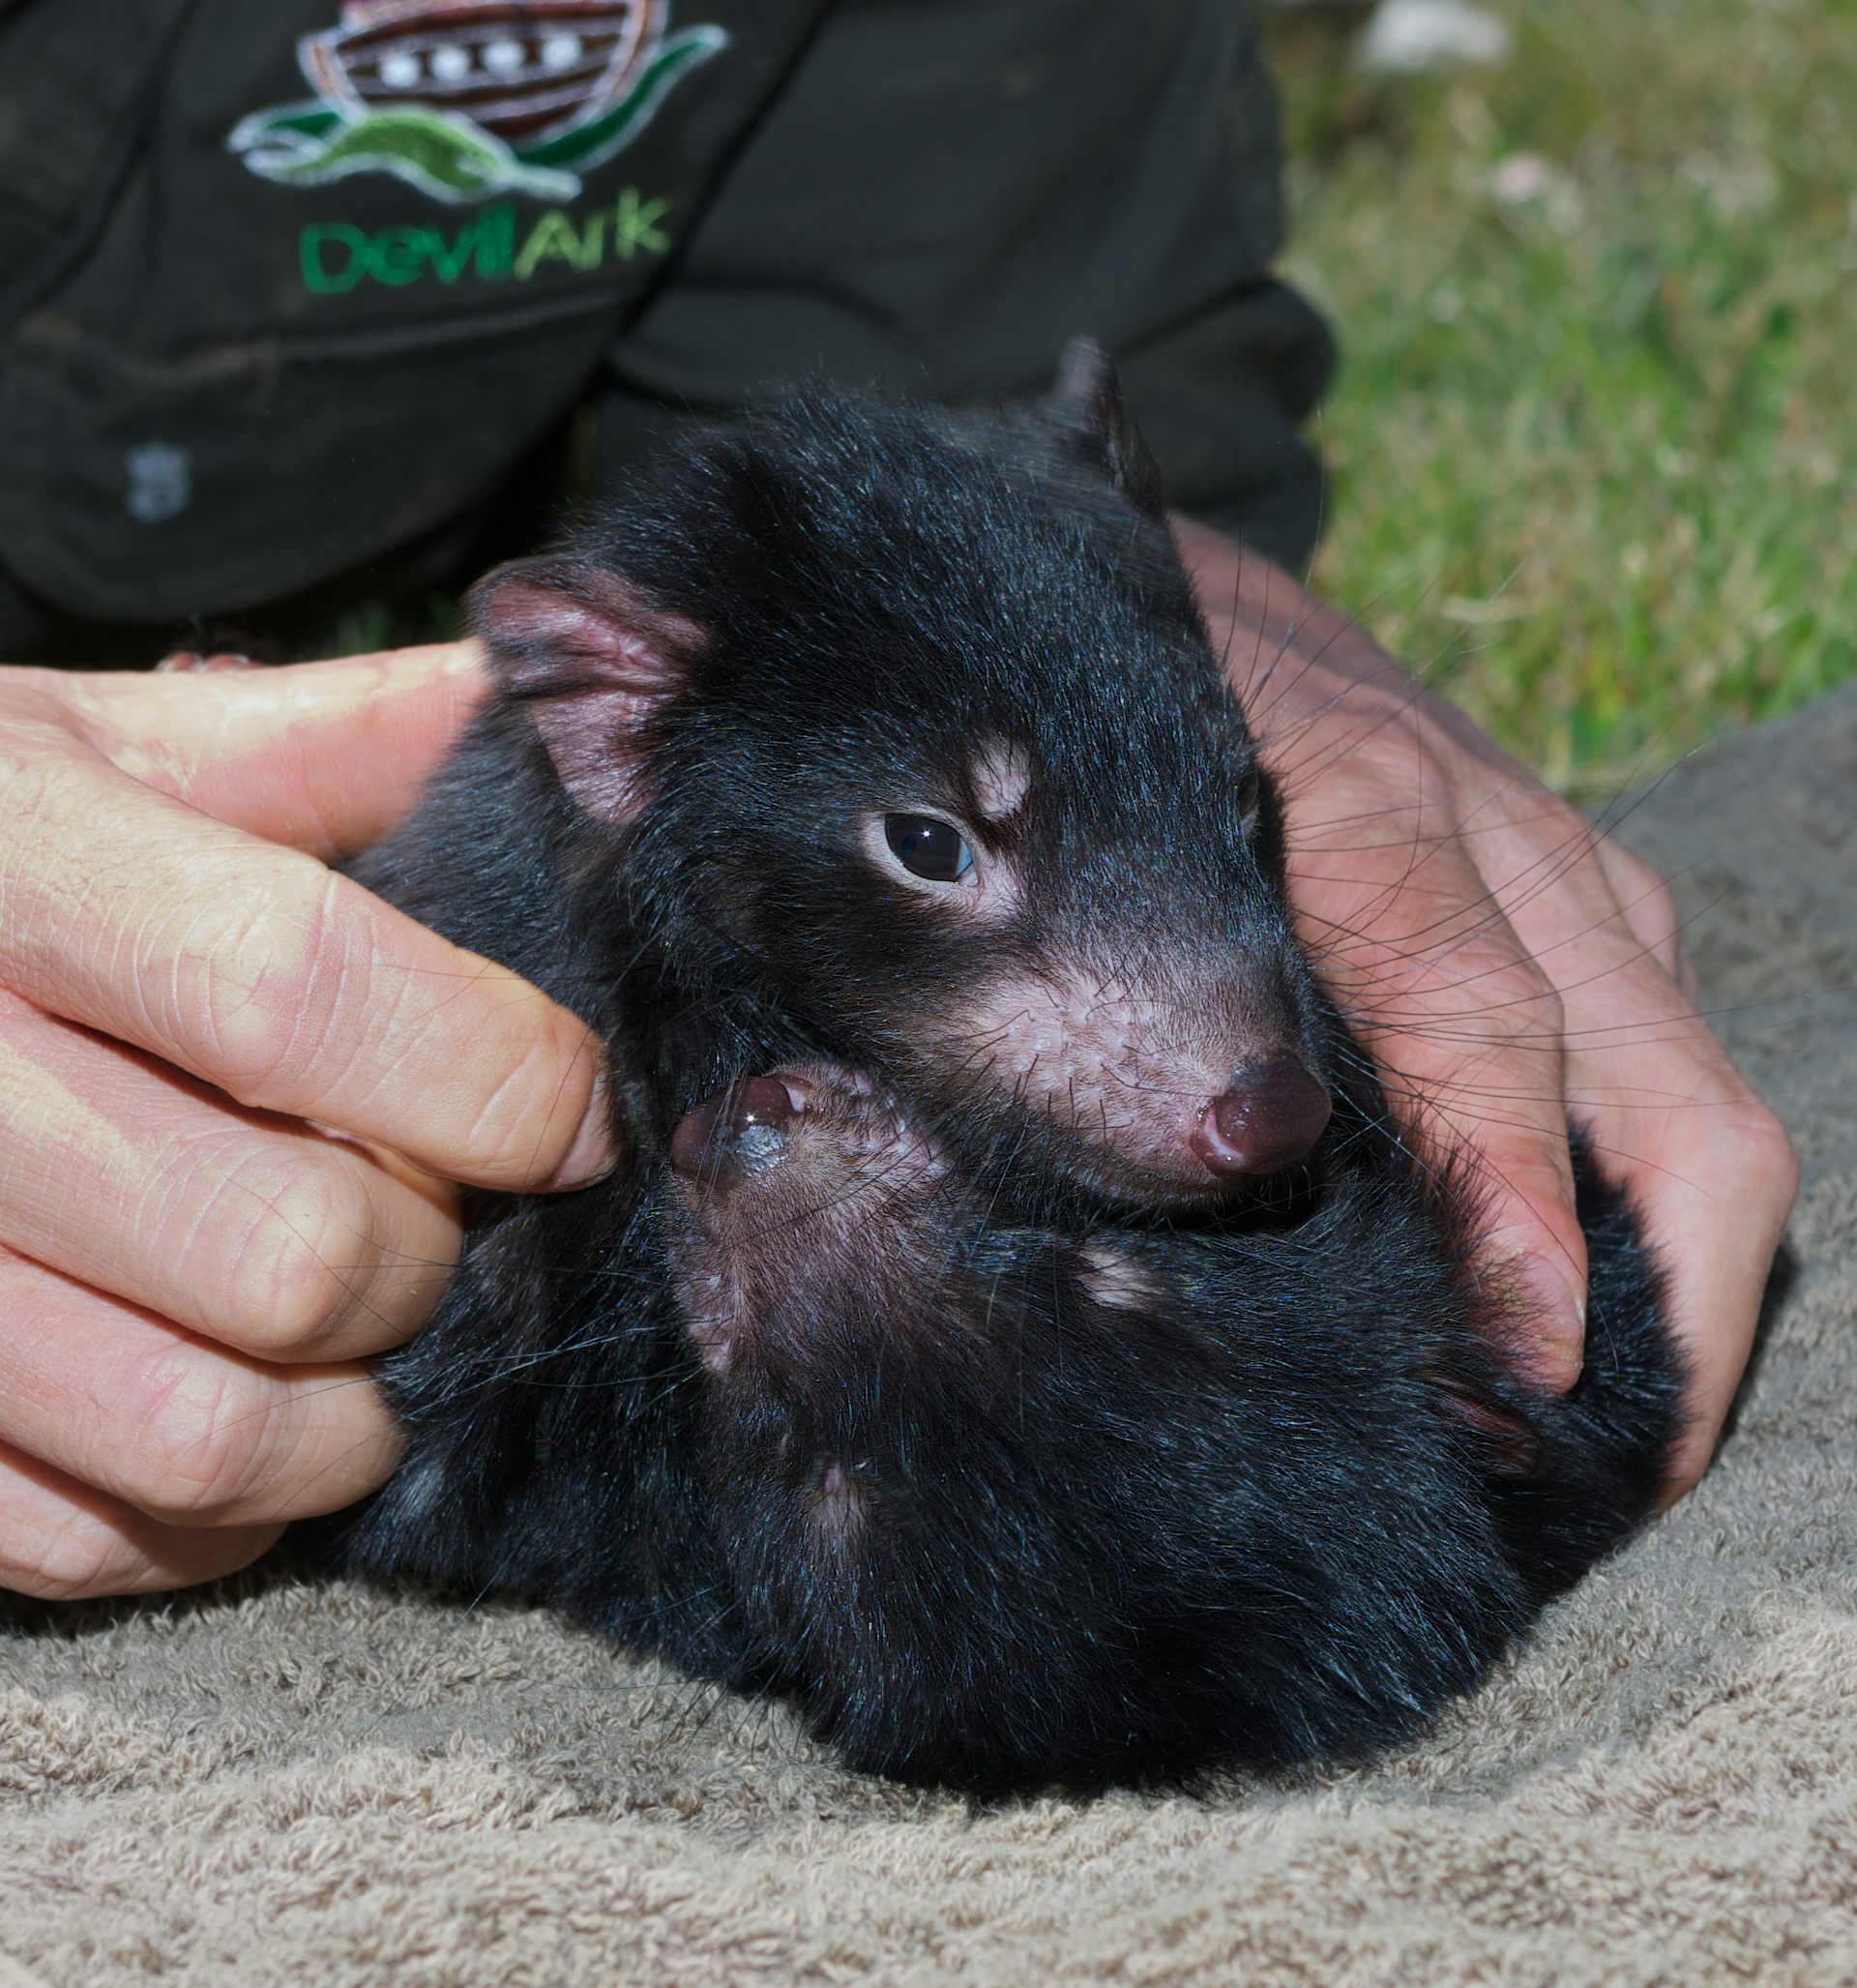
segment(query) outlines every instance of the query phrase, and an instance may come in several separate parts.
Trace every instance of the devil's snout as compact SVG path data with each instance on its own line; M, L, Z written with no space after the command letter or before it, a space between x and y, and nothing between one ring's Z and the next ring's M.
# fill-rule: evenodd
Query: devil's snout
M1226 1090L1208 1105L1191 1140L1194 1150L1215 1177L1266 1177L1306 1161L1328 1124L1332 1110L1329 1093L1297 1055L1282 1054L1240 1067Z
M705 1188L728 1191L745 1177L778 1162L784 1155L791 1127L805 1101L800 1085L768 1077L753 1077L741 1081L685 1115L671 1137L669 1155L673 1169L685 1178Z

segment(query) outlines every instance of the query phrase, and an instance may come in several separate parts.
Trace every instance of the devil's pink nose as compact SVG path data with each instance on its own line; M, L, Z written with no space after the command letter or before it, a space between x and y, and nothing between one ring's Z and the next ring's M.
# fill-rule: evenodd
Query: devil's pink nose
M1332 1115L1330 1095L1298 1057L1281 1054L1235 1072L1230 1088L1208 1106L1192 1139L1193 1149L1215 1175L1264 1177L1307 1160Z
M785 1150L787 1130L803 1106L795 1087L773 1077L744 1079L687 1113L672 1133L669 1154L674 1171L704 1187L728 1189L747 1174L778 1161Z

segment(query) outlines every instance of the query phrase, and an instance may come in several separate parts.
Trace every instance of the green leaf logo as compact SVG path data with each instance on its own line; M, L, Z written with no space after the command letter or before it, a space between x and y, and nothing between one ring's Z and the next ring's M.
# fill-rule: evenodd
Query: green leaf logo
M315 186L356 173L386 171L432 197L449 202L475 200L497 192L516 191L549 199L572 198L581 188L575 173L528 165L506 145L464 116L416 106L372 112L350 124L330 112L331 128L322 134L304 128L308 121L299 105L295 111L261 113L241 125L228 142L253 171L285 185Z
M513 145L462 113L414 100L374 106L324 94L315 99L249 114L227 136L226 147L256 174L283 185L317 186L357 173L387 172L435 200L457 205L511 192L560 202L582 191L581 173L616 155L645 127L680 77L728 45L728 34L718 26L699 26L660 40L626 66L630 81L615 102L591 107L586 119L528 146ZM306 51L324 37L308 37L298 50L308 75L323 74Z

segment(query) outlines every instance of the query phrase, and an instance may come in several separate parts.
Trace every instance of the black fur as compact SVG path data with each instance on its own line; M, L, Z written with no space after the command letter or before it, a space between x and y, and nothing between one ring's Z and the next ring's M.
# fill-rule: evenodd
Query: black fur
M1566 1401L1542 1402L1508 1378L1481 1331L1459 1211L1449 1198L1414 1195L1400 1149L1370 1123L1348 1127L1349 1155L1300 1212L1163 1231L1101 1224L1083 1237L1005 1224L958 1175L909 1154L919 1138L842 1140L844 1116L886 1113L828 1097L795 1125L785 1159L733 1188L675 1185L665 1226L682 1311L707 1338L722 1325L731 1356L706 1385L702 1451L741 1638L755 1675L799 1698L816 1728L858 1765L988 1789L1052 1778L1080 1787L1238 1761L1260 1765L1362 1755L1409 1732L1463 1689L1644 1510L1657 1479L1646 1433L1665 1426L1669 1377L1646 1264L1628 1245L1603 1249L1588 1375ZM1599 1231L1622 1211L1588 1173L1584 1212Z
M404 830L355 867L362 880L462 943L503 961L585 1016L609 1043L635 1166L625 1178L560 1200L475 1197L463 1263L431 1326L387 1364L408 1457L347 1534L352 1564L526 1591L725 1683L784 1691L854 1765L963 1787L1088 1786L1218 1765L1357 1757L1406 1734L1477 1678L1543 1606L1644 1516L1676 1425L1680 1376L1631 1212L1577 1153L1593 1276L1586 1376L1565 1400L1514 1380L1496 1350L1516 1322L1470 1272L1471 1198L1420 1174L1294 942L1284 890L1282 818L1160 520L1152 475L1097 374L1084 410L958 417L814 396L688 447L558 558L490 582L479 609L504 685ZM1275 1193L1216 1195L1143 1118L1082 1047L1083 1095L1009 1069L971 1020L988 996L1067 974L1135 1004L1149 1059L1181 1058L1182 1087L1282 1045L1335 1091L1338 1113L1311 1169ZM825 1058L872 1073L939 1156L928 1174L845 1161L844 1186L717 1248L665 1162L671 1130L698 1102L744 1074ZM970 824L989 874L1015 879L1008 915L955 916L885 876L865 846L870 812L921 806ZM726 1374L697 1356L690 1278L725 1260L756 1290ZM982 821L973 796L976 742L1011 740L1032 770L1029 800L1011 821ZM1137 1301L1104 1304L1089 1248L1126 1259Z

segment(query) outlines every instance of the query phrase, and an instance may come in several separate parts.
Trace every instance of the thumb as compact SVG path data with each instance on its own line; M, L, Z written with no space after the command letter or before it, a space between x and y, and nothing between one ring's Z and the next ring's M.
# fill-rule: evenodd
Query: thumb
M124 773L231 825L334 863L378 841L410 810L428 777L488 688L481 647L468 641L319 663L196 673L37 673L95 747Z

